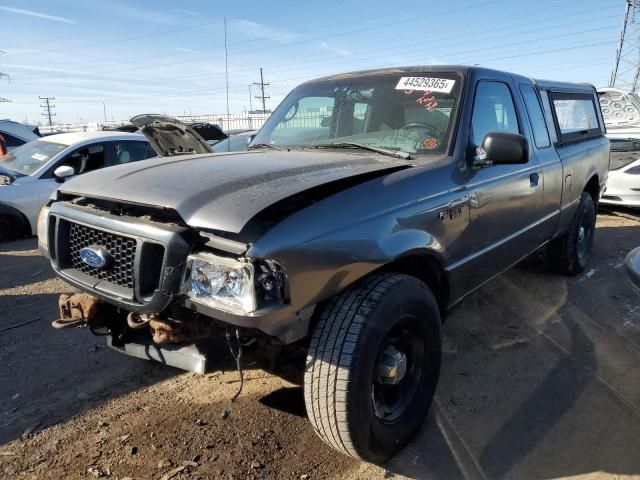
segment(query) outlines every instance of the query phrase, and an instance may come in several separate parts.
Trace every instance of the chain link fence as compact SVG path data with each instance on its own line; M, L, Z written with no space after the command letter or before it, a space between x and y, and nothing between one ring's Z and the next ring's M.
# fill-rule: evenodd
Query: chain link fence
M261 128L269 117L271 113L243 113L230 115L222 114L175 116L175 118L184 123L210 123L218 125L223 131L244 130L255 130ZM57 123L51 126L47 125L39 125L40 132L44 134L75 132L97 131L105 127L116 127L128 124L127 120L119 121L76 123Z

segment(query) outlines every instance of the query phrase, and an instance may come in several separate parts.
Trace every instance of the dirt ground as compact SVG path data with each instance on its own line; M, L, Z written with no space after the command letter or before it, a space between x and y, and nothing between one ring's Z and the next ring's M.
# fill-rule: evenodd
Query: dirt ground
M533 262L516 268L486 285L463 302L445 321L442 375L433 407L417 439L382 468L357 462L330 450L314 434L306 419L301 388L256 369L249 369L243 393L224 419L222 414L238 384L237 374L226 369L226 359L210 374L199 376L120 355L104 346L104 340L81 328L55 331L48 325L56 312L57 295L69 289L62 281L54 278L45 260L36 253L34 239L0 245L0 478L88 479L99 477L140 479L273 478L283 479L374 478L475 479L542 479L563 477L640 478L640 292L635 292L624 275L623 258L629 250L640 244L640 217L600 213L592 266L579 278L566 278L551 274Z

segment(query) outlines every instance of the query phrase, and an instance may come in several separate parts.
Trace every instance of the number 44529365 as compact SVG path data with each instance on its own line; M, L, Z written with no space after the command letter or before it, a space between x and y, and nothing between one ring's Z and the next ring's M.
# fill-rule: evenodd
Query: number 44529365
M455 83L455 80L430 77L401 77L395 89L404 90L416 90L436 92L450 93Z

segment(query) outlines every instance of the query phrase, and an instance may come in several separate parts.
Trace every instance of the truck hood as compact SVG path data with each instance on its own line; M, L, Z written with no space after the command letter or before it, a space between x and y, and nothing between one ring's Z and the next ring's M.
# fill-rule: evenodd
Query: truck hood
M188 225L198 228L238 233L258 213L277 202L314 187L365 174L396 170L410 166L406 161L396 160L375 154L332 152L286 151L261 150L261 151L239 152L212 156L198 155L147 160L104 169L77 177L63 184L59 190L66 193L95 198L101 198L175 210Z
M152 114L138 115L130 119L131 123L141 131L149 141L157 153L162 156L172 156L199 153L212 153L212 149L205 139L195 130L200 128L203 133L211 133L214 129L212 126L206 130L204 124L196 124L194 128L186 125L174 118L162 115ZM211 139L220 140L228 137L216 128L215 129L221 138L213 138Z

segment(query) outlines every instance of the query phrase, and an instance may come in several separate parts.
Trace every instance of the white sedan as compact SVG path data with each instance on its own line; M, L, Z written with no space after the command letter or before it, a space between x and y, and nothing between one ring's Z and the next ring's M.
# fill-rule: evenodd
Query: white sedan
M640 97L635 93L611 87L597 89L609 141L611 145L610 166L606 189L599 203L636 207L640 207Z
M31 141L11 151L7 155L0 157L0 241L5 241L36 233L35 225L40 208L47 202L49 197L66 178L106 167L158 156L145 137L139 134L100 131L98 132L68 133L53 135Z

